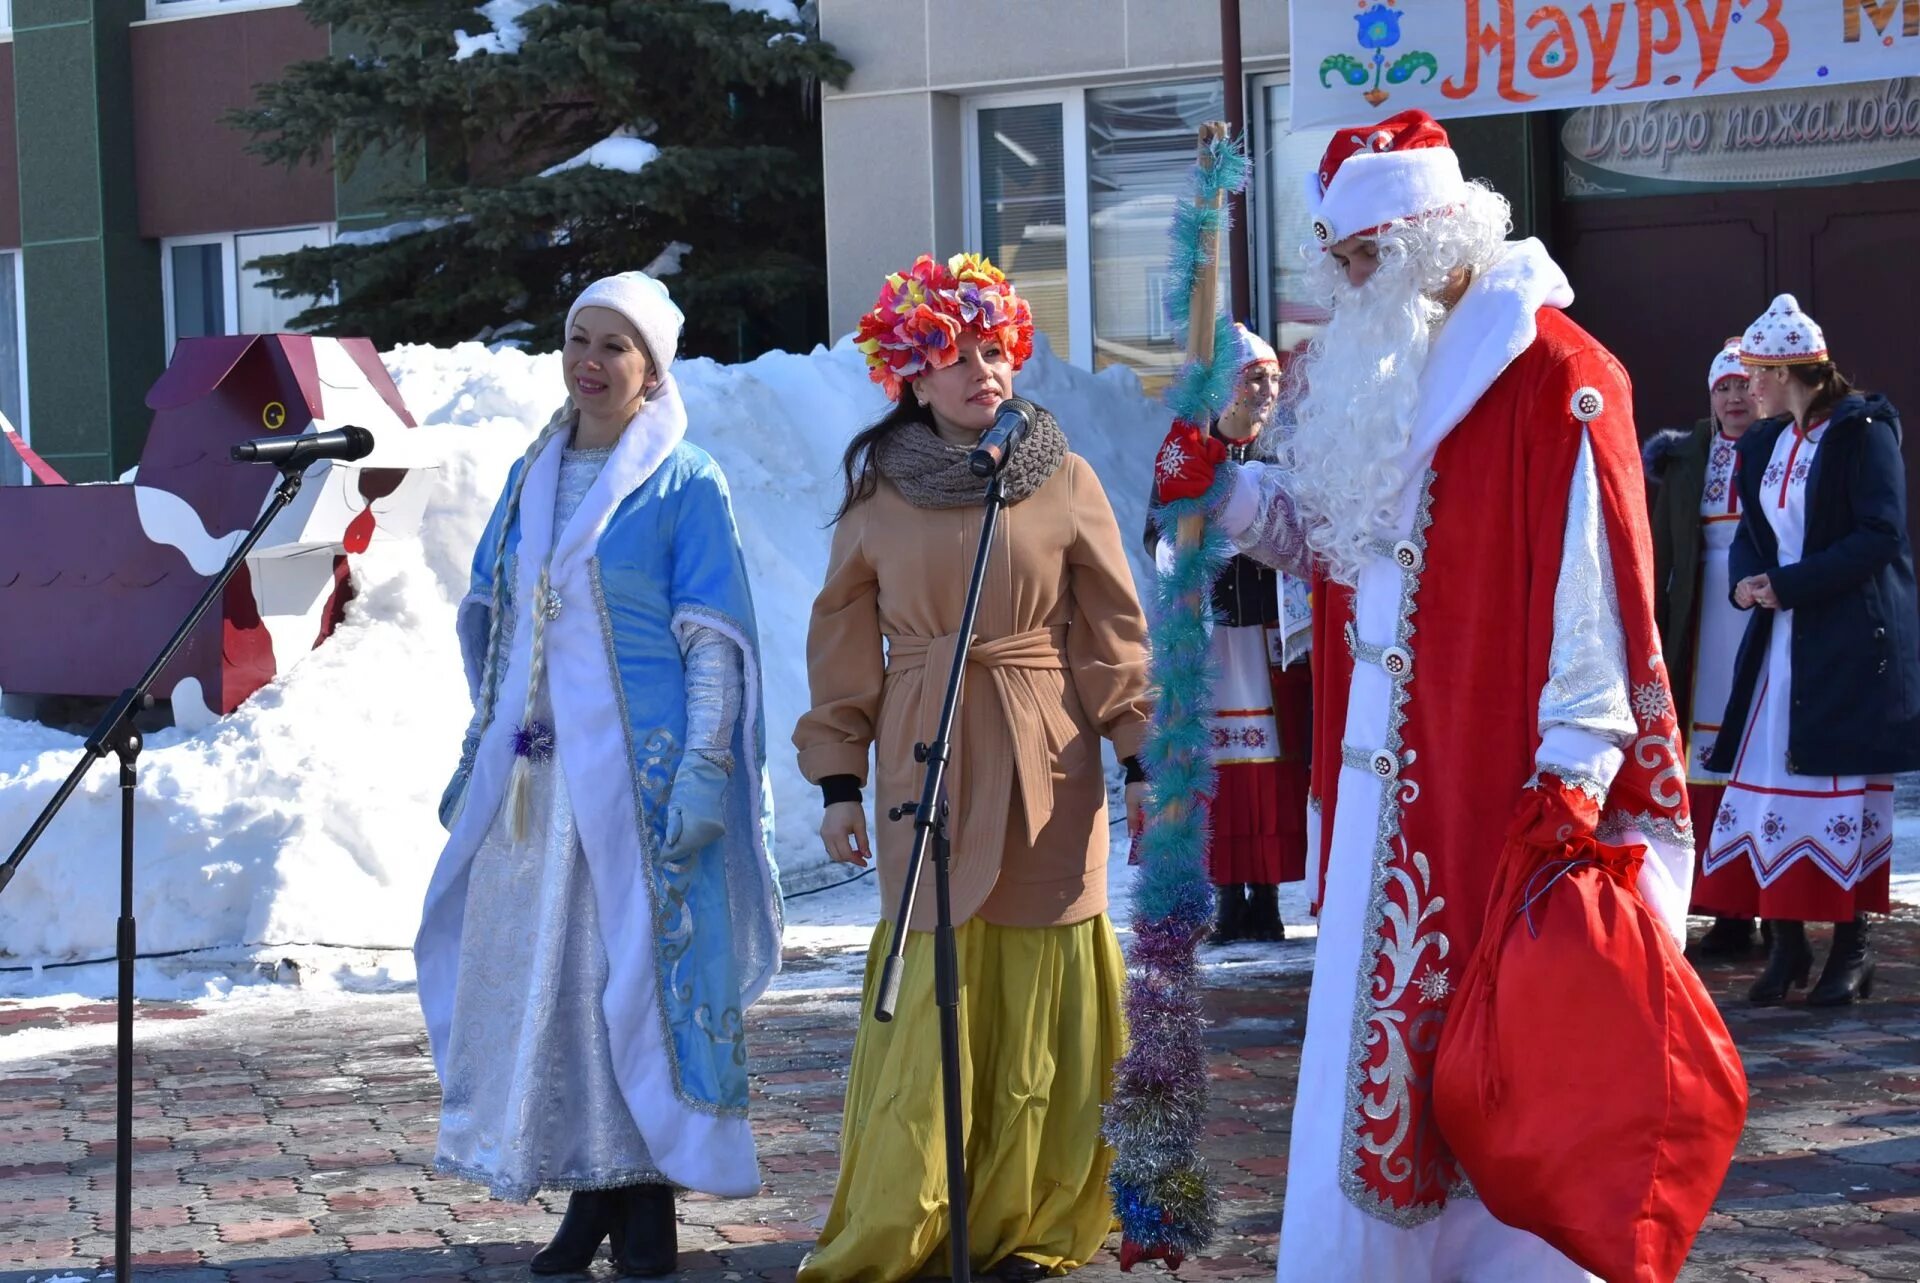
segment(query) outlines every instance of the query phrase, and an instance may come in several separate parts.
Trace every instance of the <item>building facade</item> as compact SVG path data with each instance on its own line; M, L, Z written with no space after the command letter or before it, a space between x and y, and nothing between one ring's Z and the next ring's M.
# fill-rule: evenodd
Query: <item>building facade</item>
M1178 358L1161 300L1170 214L1192 162L1195 125L1224 116L1218 0L818 0L822 29L856 68L847 85L824 96L829 291L833 332L850 331L884 275L922 253L982 249L1015 277L1056 353L1089 369L1124 363L1157 388ZM1486 179L1513 201L1517 232L1542 237L1568 272L1577 297L1570 314L1620 354L1633 379L1642 431L1690 423L1707 413L1704 377L1711 356L1782 291L1794 292L1824 326L1843 371L1920 416L1920 365L1912 360L1905 301L1920 293L1920 61L1892 47L1888 67L1916 78L1702 97L1574 110L1444 119L1469 176ZM1256 175L1249 196L1253 325L1285 348L1311 333L1316 317L1299 284L1307 223L1301 191L1330 131L1290 131L1288 0L1241 0L1245 109ZM1909 493L1920 494L1919 452L1908 452ZM1356 92L1354 125L1372 120Z
M337 181L331 167L272 167L246 152L247 137L221 122L226 111L252 105L254 85L275 79L290 62L327 56L332 40L289 0L0 0L0 374L0 408L49 463L72 482L111 479L134 463L150 419L143 400L179 337L278 330L306 303L275 298L248 264L259 256L332 241L343 229L386 221L365 194L381 191L385 175L364 167L351 182ZM0 444L0 482L22 480L20 459Z

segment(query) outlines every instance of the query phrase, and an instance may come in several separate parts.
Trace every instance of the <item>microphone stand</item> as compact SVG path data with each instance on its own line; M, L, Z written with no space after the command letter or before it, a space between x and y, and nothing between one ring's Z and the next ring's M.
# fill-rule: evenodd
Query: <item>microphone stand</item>
M926 856L932 851L937 914L934 936L935 994L939 1015L949 1207L950 1276L953 1283L971 1283L958 1016L959 989L950 893L951 843L945 777L951 749L952 726L962 697L965 670L973 640L973 628L1000 512L1007 502L1002 477L997 470L987 482L983 525L959 629L959 641L932 743L915 744L915 760L926 767L920 801L904 803L888 812L893 821L913 816L915 832L890 951L884 963L874 1019L889 1023L897 1006L908 928Z
M219 600L234 573L274 520L298 495L309 458L301 456L280 463L281 479L270 501L178 629L136 683L117 698L85 742L83 756L0 868L0 893L8 886L19 866L95 763L111 753L118 757L121 806L120 910L116 935L118 986L115 1224L115 1283L128 1283L131 1277L130 1241L133 1092L132 1086L133 990L136 931L133 901L134 845L134 802L142 737L135 725L135 716L153 705L150 689L215 602Z

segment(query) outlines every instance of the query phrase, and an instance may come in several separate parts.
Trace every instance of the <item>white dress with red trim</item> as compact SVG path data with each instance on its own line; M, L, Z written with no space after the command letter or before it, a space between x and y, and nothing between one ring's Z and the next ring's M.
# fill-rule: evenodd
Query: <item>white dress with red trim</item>
M1890 777L1810 776L1793 772L1788 755L1793 673L1791 659L1795 611L1780 610L1746 730L1715 824L1707 864L1709 874L1746 861L1759 888L1754 911L1761 917L1809 921L1847 921L1863 912L1887 912L1893 832L1893 785ZM1827 425L1822 423L1805 432L1782 432L1763 477L1764 513L1778 540L1780 565L1799 562L1805 538L1809 477Z
M1698 581L1690 719L1686 732L1690 812L1701 819L1695 828L1700 844L1693 903L1698 912L1750 917L1757 888L1746 863L1724 864L1716 873L1709 870L1706 857L1713 841L1711 819L1719 810L1728 776L1708 769L1705 764L1719 735L1721 720L1730 696L1737 655L1748 617L1730 603L1728 553L1741 520L1736 440L1717 430L1710 445L1700 507L1702 528L1701 563Z
M1306 748L1303 735L1283 736L1274 663L1280 633L1273 626L1214 627L1211 646L1218 676L1215 692L1216 709L1209 722L1211 754L1217 773L1215 793L1209 805L1209 876L1216 885L1248 884L1274 885L1303 879L1306 866ZM1288 684L1289 694L1297 694L1297 684Z

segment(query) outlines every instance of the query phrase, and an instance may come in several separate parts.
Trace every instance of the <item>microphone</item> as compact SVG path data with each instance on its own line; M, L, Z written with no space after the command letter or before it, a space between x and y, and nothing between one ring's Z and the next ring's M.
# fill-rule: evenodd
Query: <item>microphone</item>
M288 469L318 460L358 460L370 454L376 445L374 435L366 429L355 425L316 434L253 439L233 446L230 453L234 461L268 463Z
M1011 397L1001 403L993 424L982 436L968 458L969 469L979 478L990 478L1003 469L1013 453L1031 431L1036 407L1023 398Z

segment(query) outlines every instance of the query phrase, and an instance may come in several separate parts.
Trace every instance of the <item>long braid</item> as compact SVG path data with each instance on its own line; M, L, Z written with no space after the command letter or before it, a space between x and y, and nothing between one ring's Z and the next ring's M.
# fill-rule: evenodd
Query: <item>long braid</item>
M536 722L537 701L544 670L544 635L548 612L545 605L550 589L550 565L542 565L534 596L527 688L522 717L516 737L516 755L508 790L508 814L512 836L517 843L527 840L532 764L551 754L551 733Z
M519 471L508 494L494 548L492 571L490 627L481 683L481 706L483 711L478 723L481 733L491 724L505 665L499 654L503 638L509 592L505 568L509 532L518 509L525 483L534 463L556 434L572 426L573 407L569 399L559 409L523 455ZM539 621L544 613L536 611L535 646L540 644ZM546 576L544 571L538 600L545 598ZM535 683L530 675L530 699ZM526 759L516 758L516 774L519 762Z

